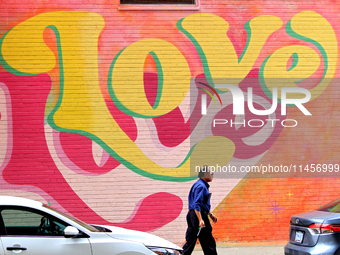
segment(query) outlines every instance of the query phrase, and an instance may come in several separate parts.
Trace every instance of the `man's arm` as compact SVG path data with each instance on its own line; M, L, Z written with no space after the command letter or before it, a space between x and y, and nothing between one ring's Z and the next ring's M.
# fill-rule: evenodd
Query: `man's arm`
M195 209L195 212L199 221L199 227L203 228L205 225L205 224L202 218L201 213L201 212Z
M199 227L203 228L205 225L203 219L202 220L201 210L203 203L203 191L204 193L203 187L199 186L194 190L194 207L195 213L199 221Z

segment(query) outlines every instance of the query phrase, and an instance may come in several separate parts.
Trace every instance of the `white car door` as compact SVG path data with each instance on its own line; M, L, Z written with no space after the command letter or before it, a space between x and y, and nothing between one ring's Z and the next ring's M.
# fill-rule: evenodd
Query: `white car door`
M0 241L0 255L5 255L3 246L1 240ZM1 238L0 237L0 239L1 239Z
M92 255L91 248L88 238L86 236L71 238L64 237L64 230L68 225L62 221L54 217L41 212L26 208L16 208L10 207L1 209L1 216L2 216L5 228L1 234L1 239L5 254L10 255L18 254L33 255Z

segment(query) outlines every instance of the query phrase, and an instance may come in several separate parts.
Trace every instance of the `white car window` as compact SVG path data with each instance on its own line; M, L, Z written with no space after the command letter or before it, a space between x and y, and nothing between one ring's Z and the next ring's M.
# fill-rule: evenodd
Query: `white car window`
M55 212L63 216L79 225L80 225L88 230L92 232L105 232L110 231L104 228L99 228L88 224L70 215L63 213L48 206L44 205L43 207L48 210Z
M1 211L1 214L4 222L6 234L8 235L12 235L29 236L33 235L46 236L63 236L66 224L55 219L39 213L30 211L23 209L5 209Z

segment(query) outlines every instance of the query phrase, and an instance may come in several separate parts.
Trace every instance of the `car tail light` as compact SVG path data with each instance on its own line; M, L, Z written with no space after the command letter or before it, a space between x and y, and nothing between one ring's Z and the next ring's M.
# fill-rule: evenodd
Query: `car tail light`
M339 232L340 230L340 225L328 224L312 224L308 227L311 229L316 233L319 234L330 233Z

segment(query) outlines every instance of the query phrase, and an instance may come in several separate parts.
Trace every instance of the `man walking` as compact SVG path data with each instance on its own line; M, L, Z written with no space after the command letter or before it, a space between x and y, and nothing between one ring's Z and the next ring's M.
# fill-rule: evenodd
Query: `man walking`
M216 243L214 238L212 235L212 228L208 217L210 217L215 224L218 220L217 217L210 212L211 207L210 202L211 193L209 193L209 189L210 185L207 183L212 181L214 175L211 171L208 166L202 166L199 171L198 176L199 179L194 183L190 190L188 198L189 202L189 211L187 215L187 222L188 226L186 234L186 242L183 247L183 255L190 255L194 248L198 237L202 248L205 255L217 255L216 248Z

